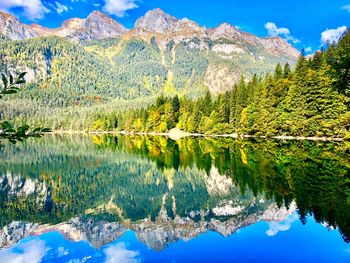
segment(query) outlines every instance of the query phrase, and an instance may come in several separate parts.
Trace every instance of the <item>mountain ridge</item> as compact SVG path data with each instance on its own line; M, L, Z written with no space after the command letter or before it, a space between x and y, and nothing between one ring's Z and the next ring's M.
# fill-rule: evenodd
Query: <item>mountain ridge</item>
M30 26L26 25L21 22L14 16L10 14L6 13L0 11L0 33L1 33L6 36L13 40L19 40L23 39L36 37L38 36L35 30L33 30Z
M195 37L202 39L208 38L212 40L218 40L222 38L241 41L255 46L262 47L273 53L279 52L288 56L296 60L301 53L285 40L279 37L276 38L266 37L261 38L253 34L241 31L234 26L227 23L223 23L217 27L208 29L204 26L200 26L196 22L186 18L179 19L164 12L163 10L157 8L147 12L135 22L134 28L128 30L120 23L111 17L101 11L95 10L89 14L87 18L71 18L62 22L61 28L48 28L38 24L26 25L12 15L0 12L0 33L1 33L13 40L19 40L51 35L70 38L75 41L105 39L107 38L128 36L140 38L149 41L153 36L161 47L165 48L167 43L172 40L176 43Z

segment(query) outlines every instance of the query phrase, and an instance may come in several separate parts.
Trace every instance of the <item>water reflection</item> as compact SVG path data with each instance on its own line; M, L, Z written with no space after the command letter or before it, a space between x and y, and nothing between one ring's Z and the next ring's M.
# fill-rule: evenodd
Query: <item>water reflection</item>
M267 236L274 236L279 232L287 231L296 219L305 224L309 215L319 223L338 230L348 243L350 235L350 183L348 149L346 144L314 142L237 141L227 138L216 139L204 138L186 138L176 142L163 137L121 136L116 138L108 136L83 137L75 136L48 136L39 140L34 139L18 145L6 145L1 152L0 169L1 173L0 184L0 246L5 248L30 235L41 235L46 232L57 231L73 242L87 240L94 248L99 248L123 236L129 228L133 230L139 240L149 248L160 251L179 240L190 240L209 231L215 231L226 237L231 235L243 227L262 221L268 221ZM116 257L110 250L110 257ZM126 252L130 257L133 252ZM124 249L120 244L118 249ZM26 251L25 245L21 250Z

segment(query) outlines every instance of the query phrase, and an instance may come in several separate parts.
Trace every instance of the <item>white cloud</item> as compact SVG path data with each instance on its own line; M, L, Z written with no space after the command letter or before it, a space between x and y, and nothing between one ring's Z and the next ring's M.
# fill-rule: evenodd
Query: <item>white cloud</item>
M347 11L350 12L350 4L348 5L346 5L340 8Z
M43 257L48 249L45 246L45 245L44 241L40 240L33 240L25 243L19 244L14 247L16 249L11 248L3 250L0 251L0 262L15 263L24 262L29 263L33 263L40 262Z
M46 13L50 12L49 9L44 6L41 0L1 0L0 3L0 10L7 12L10 12L11 7L12 8L22 8L26 17L31 20L35 20L43 18Z
M106 263L116 263L114 262L123 263L136 263L140 262L139 257L138 259L139 253L138 251L127 250L125 243L121 242L109 247L104 250L104 251L106 255Z
M58 14L60 14L64 12L68 12L69 8L66 6L56 1L55 4L57 6L52 5L54 9L55 9Z
M110 14L117 15L115 16L121 17L125 16L126 11L131 9L138 8L138 5L136 4L137 0L105 0L105 4L103 8L104 11Z
M309 46L309 47L304 48L304 51L308 53L312 52L312 47Z
M333 43L337 42L346 30L347 28L346 26L342 26L335 29L328 29L321 33L321 42L324 44Z
M301 41L297 39L292 36L289 29L284 27L278 27L275 23L271 22L267 22L264 27L268 30L268 34L270 37L283 36L287 41L291 41L296 44L300 42Z
M284 221L280 222L270 222L269 224L269 228L266 232L267 235L272 237L273 236L277 235L279 232L288 231L291 227L292 223L298 220L298 216L295 214L294 214L290 216Z

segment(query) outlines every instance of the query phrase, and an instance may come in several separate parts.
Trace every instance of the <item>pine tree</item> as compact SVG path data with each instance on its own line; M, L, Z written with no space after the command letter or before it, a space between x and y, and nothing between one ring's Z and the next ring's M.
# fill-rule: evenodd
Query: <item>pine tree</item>
M210 116L210 115L212 111L212 99L211 95L209 91L208 90L205 94L203 102L204 106L203 112L205 116Z
M286 63L284 67L283 74L283 76L284 78L288 78L291 74L292 73L291 70L289 63Z
M278 63L275 69L274 74L274 78L275 80L279 80L279 79L283 78L283 71L282 66Z

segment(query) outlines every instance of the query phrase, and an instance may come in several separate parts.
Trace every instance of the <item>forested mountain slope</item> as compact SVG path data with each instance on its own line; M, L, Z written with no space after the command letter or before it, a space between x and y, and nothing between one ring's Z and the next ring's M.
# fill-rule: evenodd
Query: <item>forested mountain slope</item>
M116 99L127 99L144 98L162 95L187 95L191 97L197 97L203 94L209 89L212 94L219 94L233 89L242 74L249 80L254 74L262 75L273 70L278 63L294 65L300 53L281 38L260 38L240 31L233 26L226 24L209 30L188 19L178 19L167 14L158 8L148 12L136 22L134 29L128 30L107 15L97 11L89 15L87 19L79 19L73 18L64 22L60 28L48 29L36 24L30 25L22 24L16 17L0 12L0 33L4 35L0 40L0 71L6 73L27 71L27 85L16 102L2 102L1 112L26 118L33 113L32 108L47 112L56 111L60 108L97 105L103 103L110 103ZM15 104L25 102L25 109L13 109Z
M117 117L119 128L128 131L165 132L175 127L192 133L223 134L235 133L262 136L318 136L350 138L350 113L349 109L350 95L350 33L348 30L337 44L332 44L326 49L316 53L310 61L301 55L293 72L287 63L284 67L278 64L273 74L268 74L262 78L255 75L250 81L246 81L243 77L233 90L220 95L213 99L208 92L205 97L195 100L175 97L171 98L159 97L154 104L145 109L137 110L130 110ZM96 128L108 128L108 123L101 118L96 124ZM114 120L115 116L113 115L108 118Z

